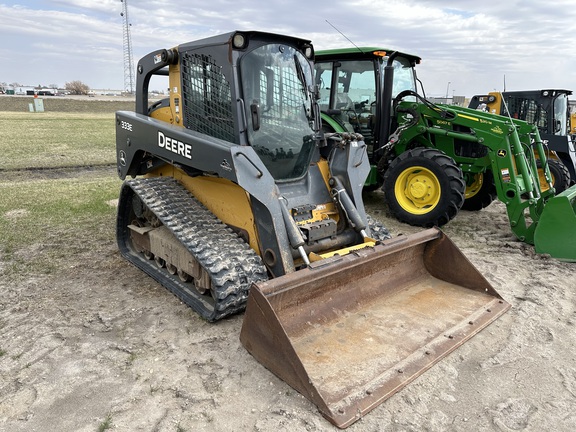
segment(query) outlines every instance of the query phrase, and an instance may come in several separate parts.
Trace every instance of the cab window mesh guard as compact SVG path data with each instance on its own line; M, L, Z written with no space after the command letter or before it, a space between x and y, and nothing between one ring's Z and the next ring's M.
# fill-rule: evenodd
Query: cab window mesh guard
M235 142L234 124L232 112L230 85L219 67L211 57L205 55L192 53L184 53L182 61L182 77L184 116L186 128L231 142Z

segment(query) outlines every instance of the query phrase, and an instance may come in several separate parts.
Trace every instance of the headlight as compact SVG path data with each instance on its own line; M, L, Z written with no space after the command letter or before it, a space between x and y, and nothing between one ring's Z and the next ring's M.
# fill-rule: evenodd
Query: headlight
M310 60L313 58L314 52L312 46L308 45L309 46L305 46L303 51L306 58Z
M246 38L243 34L239 33L236 33L233 37L233 47L237 49L241 49L245 47L247 40L246 42Z

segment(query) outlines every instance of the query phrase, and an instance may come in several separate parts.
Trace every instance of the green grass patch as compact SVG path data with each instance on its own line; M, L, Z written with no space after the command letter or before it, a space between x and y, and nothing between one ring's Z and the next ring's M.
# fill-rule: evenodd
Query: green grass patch
M81 254L98 252L103 247L109 247L114 243L116 209L113 202L118 196L121 183L113 167L90 170L88 166L115 165L115 137L114 112L58 112L32 113L0 112L0 149L2 156L0 163L2 174L0 181L0 274L13 280L31 273L53 273L63 264ZM40 169L28 171L27 167ZM56 168L47 171L43 168Z
M113 427L111 414L108 414L103 422L100 423L97 429L98 432L103 432Z
M114 164L116 159L115 148L115 113L32 113L0 112L0 129L2 136L0 143L0 151L2 155L0 159L0 170L34 168L72 167L73 166Z
M32 272L39 273L52 273L62 261L87 251L92 251L114 241L116 209L113 202L118 196L121 182L116 176L99 173L93 175L86 175L75 178L65 178L49 180L0 181L0 230L2 241L0 245L0 260L5 263L0 269L0 273L11 277Z

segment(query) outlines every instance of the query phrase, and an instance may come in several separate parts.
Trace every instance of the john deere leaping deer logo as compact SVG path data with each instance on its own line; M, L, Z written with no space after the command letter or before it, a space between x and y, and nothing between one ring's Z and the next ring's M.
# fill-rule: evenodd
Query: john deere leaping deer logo
M499 149L497 152L498 157L504 158L505 156L506 158L507 153L508 152L504 149Z

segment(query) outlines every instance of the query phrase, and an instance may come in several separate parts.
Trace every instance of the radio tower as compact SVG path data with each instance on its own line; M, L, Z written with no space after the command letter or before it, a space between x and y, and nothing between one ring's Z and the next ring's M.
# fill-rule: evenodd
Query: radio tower
M129 94L134 94L134 70L132 52L132 45L130 31L131 24L129 21L127 0L120 0L122 4L122 10L121 15L123 18L123 46L124 68L124 91Z

